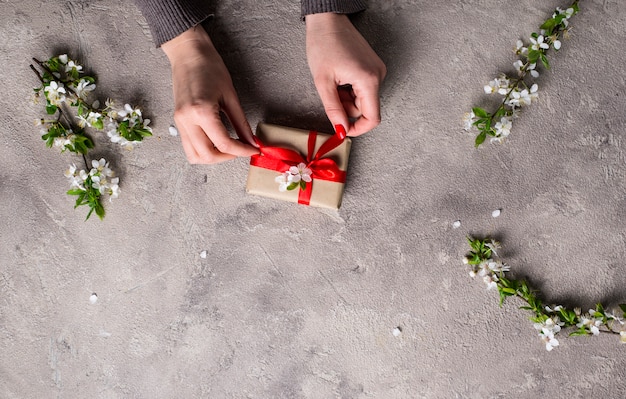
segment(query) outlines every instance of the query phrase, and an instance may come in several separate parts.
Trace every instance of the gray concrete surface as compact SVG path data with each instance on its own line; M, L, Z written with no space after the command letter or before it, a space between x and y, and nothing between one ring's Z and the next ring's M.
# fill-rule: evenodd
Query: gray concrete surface
M152 43L144 20L130 1L4 1L0 2L0 56L2 67L0 174L0 221L0 398L621 398L626 390L624 346L613 336L561 339L561 346L548 354L516 301L499 308L495 294L470 278L460 260L466 250L466 234L493 234L503 242L505 258L517 274L527 276L546 293L546 301L591 306L599 300L611 305L626 300L625 158L626 96L626 4L615 0L584 0L571 37L553 60L553 70L540 76L540 102L523 112L506 144L473 150L473 136L461 130L461 117L471 106L486 103L481 87L515 60L511 50L516 40L534 31L554 7L568 4L562 0L370 1L370 9L354 21L390 69L382 91L383 123L374 131L354 141L344 205L338 212L306 208L244 194L248 161L242 159L213 167L187 165L178 138L167 134L173 117L168 60ZM45 58L62 51L78 57L99 77L98 95L141 104L153 121L156 135L131 152L123 152L99 138L96 155L109 156L122 176L121 198L108 205L106 221L83 221L85 210L74 211L63 172L74 157L46 149L33 122L42 112L30 102L37 80L28 67L31 57ZM324 130L329 128L308 71L298 1L220 1L211 33L231 71L249 120ZM504 211L496 220L490 214L498 207ZM391 333L399 325L401 336Z

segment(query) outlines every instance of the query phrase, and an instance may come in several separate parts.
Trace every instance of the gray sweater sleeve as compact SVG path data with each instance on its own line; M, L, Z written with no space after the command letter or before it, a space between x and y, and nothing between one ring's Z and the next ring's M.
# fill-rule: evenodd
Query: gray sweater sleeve
M365 0L301 0L302 17L311 14L330 12L348 14L358 12L364 10L366 7Z
M152 33L153 39L157 46L161 45L208 18L211 14L208 5L208 1L202 0L133 0L147 21ZM301 0L302 17L310 14L332 12L347 14L365 10L365 0Z
M209 2L202 0L133 0L145 18L150 28L155 43L158 46L172 39L192 27L200 23L212 15L209 10Z

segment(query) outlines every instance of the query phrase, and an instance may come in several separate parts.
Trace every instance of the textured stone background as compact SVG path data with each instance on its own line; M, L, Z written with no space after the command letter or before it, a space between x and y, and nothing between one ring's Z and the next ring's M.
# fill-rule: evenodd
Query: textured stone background
M301 207L245 195L246 159L211 167L187 165L178 137L167 134L173 115L169 66L163 53L152 44L146 24L131 1L4 1L0 1L0 62L2 69L0 172L0 398L454 398L621 397L626 390L624 347L614 336L562 339L560 348L546 353L530 322L514 300L499 309L495 293L470 278L460 260L466 250L466 234L493 234L503 242L506 259L517 275L525 275L546 293L546 301L589 307L599 300L611 305L626 301L625 157L626 97L626 4L616 0L584 0L571 37L539 80L541 99L518 119L508 143L473 150L472 135L461 130L461 116L474 105L489 103L481 87L501 71L512 69L514 41L530 34L563 0L370 1L370 9L354 21L388 65L389 73L382 90L383 122L376 130L355 140L343 208L336 212ZM98 94L142 105L153 122L156 135L130 153L98 139L96 155L108 156L122 177L122 196L107 208L107 219L84 222L85 209L73 211L63 172L75 158L46 149L32 121L43 113L31 100L36 78L27 66L33 56L43 59L64 51L80 58L99 78ZM306 66L303 25L296 0L261 1L220 1L210 31L230 70L252 126L262 120L307 129L330 129ZM496 207L504 210L498 219L490 217ZM396 326L402 327L401 337L391 335ZM89 304L94 291L100 300Z

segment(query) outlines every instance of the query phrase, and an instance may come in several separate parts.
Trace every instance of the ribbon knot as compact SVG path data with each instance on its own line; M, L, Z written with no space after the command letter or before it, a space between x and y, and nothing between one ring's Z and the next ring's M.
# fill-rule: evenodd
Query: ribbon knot
M251 165L284 173L294 166L303 163L312 171L311 175L312 181L306 184L306 188L299 191L298 199L298 203L305 205L309 205L311 196L313 183L315 179L344 183L346 178L346 172L340 169L334 160L323 157L329 152L342 144L347 135L345 129L342 125L335 125L335 134L323 143L316 153L314 150L317 137L317 132L313 131L309 132L306 157L298 152L287 148L267 146L256 136L254 138L259 147L260 154L251 156Z

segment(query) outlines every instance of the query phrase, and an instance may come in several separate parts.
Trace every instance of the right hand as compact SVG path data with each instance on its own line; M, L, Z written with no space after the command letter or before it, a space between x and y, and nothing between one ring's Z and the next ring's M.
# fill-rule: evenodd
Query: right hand
M188 161L193 164L213 164L229 160L238 156L247 157L260 153L253 139L252 131L241 106L229 73L208 35L201 26L191 28L175 38L163 44L162 48L170 61L172 69L175 109L174 117ZM235 130L239 140L230 137L220 117L221 110L225 113Z

